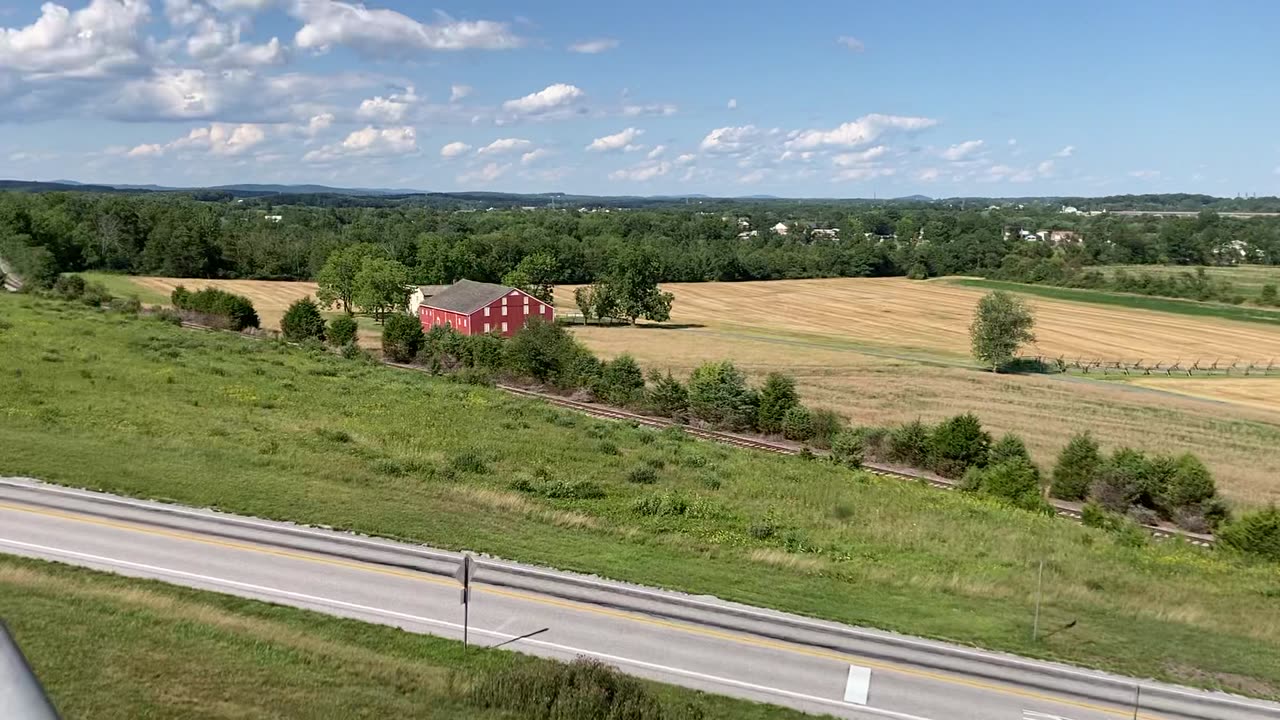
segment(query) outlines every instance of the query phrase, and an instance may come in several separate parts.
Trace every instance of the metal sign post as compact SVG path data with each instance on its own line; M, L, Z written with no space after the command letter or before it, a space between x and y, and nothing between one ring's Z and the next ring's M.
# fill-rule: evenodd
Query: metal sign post
M470 555L464 554L454 577L461 584L460 601L464 609L464 652L469 643L469 611L470 585L475 572L475 564Z

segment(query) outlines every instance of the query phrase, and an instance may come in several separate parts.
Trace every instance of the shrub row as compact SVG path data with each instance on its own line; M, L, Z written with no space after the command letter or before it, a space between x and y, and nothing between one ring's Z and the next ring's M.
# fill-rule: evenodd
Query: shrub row
M248 328L258 328L261 323L252 303L248 298L214 288L205 288L192 293L183 286L179 285L172 292L170 296L171 303L180 310L196 313L206 316L223 319L229 329L239 331Z

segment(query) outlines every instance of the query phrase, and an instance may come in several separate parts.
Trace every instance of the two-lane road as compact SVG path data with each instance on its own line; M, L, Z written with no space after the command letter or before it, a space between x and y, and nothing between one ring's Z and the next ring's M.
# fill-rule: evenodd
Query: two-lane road
M1136 681L819 622L727 603L503 563L481 563L474 582L470 612L470 640L476 644L495 645L512 641L510 649L564 659L585 655L600 658L634 674L696 688L845 717L944 720L1112 720L1135 717ZM411 545L22 482L0 481L0 551L47 559L281 603L461 640L462 620L458 583L450 576L458 556ZM1192 718L1280 718L1280 707L1149 683L1142 692L1166 692L1164 708L1138 711L1136 717L1151 720L1188 720ZM952 670L931 660L939 653L956 655ZM902 646L891 653L882 651L882 638ZM1206 697L1225 704L1205 710Z

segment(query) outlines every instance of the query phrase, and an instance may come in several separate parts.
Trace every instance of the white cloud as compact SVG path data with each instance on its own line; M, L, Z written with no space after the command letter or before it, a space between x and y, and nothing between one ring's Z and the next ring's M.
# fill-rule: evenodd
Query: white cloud
M1046 160L1037 165L1037 173L1042 176L1048 176L1053 173L1055 164L1053 160Z
M629 127L619 132L614 134L596 138L584 149L588 151L603 152L621 150L631 151L641 149L633 142L645 131L633 127Z
M1001 164L997 164L986 168L986 176L978 179L987 182L995 182L1005 180L1018 183L1030 182L1035 178L1035 174L1031 169L1025 168L1016 168Z
M472 93L473 89L471 86L460 84L455 84L451 86L450 102L456 102L463 99Z
M563 108L573 103L585 95L584 91L573 85L561 83L556 83L541 90L516 99L509 100L503 103L503 109L509 112L526 115L536 115Z
M1060 150L1058 152L1054 153L1054 157L1063 158L1069 157L1075 152L1075 147L1071 145L1067 145Z
M667 149L665 145L659 144L654 147L647 155L646 157L651 160L656 159L663 155Z
M97 78L140 67L146 60L146 43L141 31L150 19L150 9L147 0L91 0L87 7L73 12L53 2L42 4L40 17L30 25L19 28L0 28L0 69L15 71L34 78Z
M402 55L415 51L452 51L470 49L496 50L521 47L523 40L512 33L507 23L484 20L474 21L458 21L443 15L438 24L425 24L396 11L385 9L370 9L363 5L329 0L294 0L289 7L290 14L305 24L295 34L295 43L299 48L324 52L335 46L346 46L369 56L389 56Z
M1142 169L1129 172L1128 174L1132 177L1145 180L1149 180L1158 179L1161 175L1161 171L1150 169Z
M709 132L700 143L700 147L704 152L723 153L735 153L740 152L752 146L765 136L765 132L753 125L729 127L717 128Z
M501 177L511 168L511 164L502 164L491 162L478 169L463 173L457 176L457 181L462 184L470 185L491 183Z
M320 76L292 73L265 75L246 68L212 71L190 68L156 70L151 76L127 81L101 100L102 106L93 108L94 113L116 119L144 121L155 120L197 120L222 118L234 115L237 120L268 122L299 122L319 112L327 111L327 107L316 105L320 99L369 86L368 76L346 74Z
M925 168L920 171L917 177L920 181L927 182L932 182L937 180L940 175L939 169L935 168Z
M265 141L266 133L262 126L253 124L231 124L214 122L210 126L193 129L186 136L165 144L142 144L131 149L125 154L129 157L145 157L160 156L172 151L189 150L201 150L215 155L226 156L234 156L241 155Z
M638 105L634 104L622 106L621 113L625 117L648 116L668 116L676 114L678 110L677 106L673 104L663 103L651 103L653 104Z
M572 44L568 48L571 52L587 54L596 54L615 49L619 44L618 40L610 38L602 38L584 41Z
M672 167L671 163L665 162L654 162L646 161L630 168L620 169L609 174L609 178L613 180L636 182L644 182L668 174Z
M281 4L281 0L207 0L212 6L223 12L259 12L275 5Z
M851 36L841 36L837 38L836 42L851 51L860 53L864 51L865 49L863 42L856 38Z
M983 140L970 140L958 144L952 145L941 153L943 159L953 162L959 162L967 159L982 149L984 142Z
M315 115L310 118L307 125L306 132L309 136L313 137L327 129L331 126L334 120L334 114L325 112Z
M741 184L754 184L759 182L765 178L767 172L763 169L756 169L737 178L737 182Z
M690 153L680 155L676 158L675 163L677 166L681 166L689 164L696 160L696 155Z
M532 142L526 139L516 138L502 138L494 141L478 150L476 154L485 155L489 154L498 155L521 151L532 146Z
M917 131L935 126L939 121L929 118L887 115L883 114L869 114L829 130L811 129L797 132L787 145L791 149L812 149L828 146L843 146L850 147L872 142L885 133L891 131L901 131L906 132Z
M858 152L852 152L839 154L833 157L833 164L839 167L852 167L867 164L884 156L889 151L886 146L880 145Z
M378 96L362 101L356 113L357 117L368 121L386 124L397 124L402 122L413 105L417 103L420 99L415 93L413 86L409 86L404 93L392 94L387 97Z
M548 156L551 154L547 149L539 148L526 153L521 156L521 165L528 165Z
M730 98L727 103L727 109L732 110L738 108L738 102L736 98Z
M302 159L307 162L327 162L347 157L380 157L409 154L417 151L416 132L414 128L409 126L378 129L370 126L363 129L351 132L342 142L308 152Z
M286 61L287 53L277 37L272 37L267 43L256 45L241 41L242 30L248 25L243 22L225 22L216 18L206 6L191 3L187 0L171 2L165 7L171 23L191 24L196 27L186 41L186 49L189 56L206 66L215 67L252 67L266 65L280 64Z
M463 155L472 149L472 145L459 141L455 141L447 144L442 147L439 154L446 159L451 159Z

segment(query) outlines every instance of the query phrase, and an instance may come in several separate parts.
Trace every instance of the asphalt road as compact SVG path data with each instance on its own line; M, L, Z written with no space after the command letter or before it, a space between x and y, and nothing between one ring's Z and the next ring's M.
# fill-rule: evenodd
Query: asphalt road
M481 561L474 579L470 606L469 641L555 658L595 656L634 674L676 684L843 717L948 720L1160 720L1280 718L1280 707L1223 695L1137 681L915 639L825 623L706 598L663 592L515 564ZM405 544L16 481L0 481L0 552L54 560L280 603L461 640L463 615L458 582L451 577L458 555ZM1144 707L1135 713L1133 699L1141 695Z

